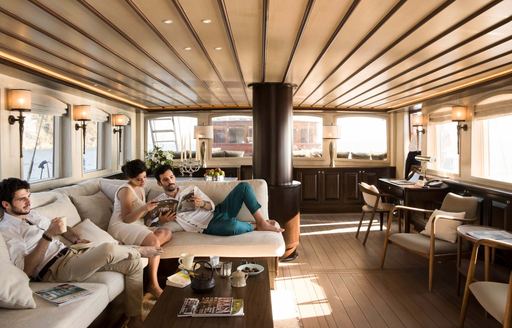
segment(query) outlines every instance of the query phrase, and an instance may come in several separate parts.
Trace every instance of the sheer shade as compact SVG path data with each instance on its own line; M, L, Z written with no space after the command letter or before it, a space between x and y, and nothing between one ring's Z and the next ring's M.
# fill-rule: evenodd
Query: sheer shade
M479 119L484 119L502 116L503 115L507 115L512 114L512 100L507 100L498 102L475 106L474 114L474 118L478 120Z
M41 115L64 116L67 112L68 105L56 98L50 96L39 94L32 94L32 113Z
M434 123L439 123L448 122L452 120L451 113L451 107L447 107L449 108L444 108L433 112L429 114L429 122Z

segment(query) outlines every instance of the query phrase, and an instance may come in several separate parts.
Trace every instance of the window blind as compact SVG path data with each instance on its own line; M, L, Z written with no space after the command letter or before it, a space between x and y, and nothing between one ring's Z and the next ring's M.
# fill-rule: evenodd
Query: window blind
M442 123L451 121L451 107L447 107L449 108L443 108L429 114L429 122L432 123Z
M32 105L31 112L35 114L43 115L62 116L66 114L67 112L68 105L56 98L46 95L32 93Z
M502 101L498 102L475 106L474 117L476 119L486 119L506 115L512 114L512 100Z

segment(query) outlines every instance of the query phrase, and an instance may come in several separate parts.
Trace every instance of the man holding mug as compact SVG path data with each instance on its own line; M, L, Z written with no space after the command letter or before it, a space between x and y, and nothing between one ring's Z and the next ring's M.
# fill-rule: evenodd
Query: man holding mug
M115 271L123 274L125 278L125 313L130 318L129 327L141 327L141 312L143 283L142 279L143 269L140 259L141 256L152 256L159 254L160 250L150 247L135 247L121 246L111 243L104 243L94 246L75 233L72 228L67 229L65 217L57 217L51 220L31 210L30 191L30 186L28 182L15 178L10 178L0 181L0 202L5 212L0 222L0 231L6 242L11 261L35 281L65 282L85 280L98 271ZM62 236L74 244L67 248L60 240L54 237Z

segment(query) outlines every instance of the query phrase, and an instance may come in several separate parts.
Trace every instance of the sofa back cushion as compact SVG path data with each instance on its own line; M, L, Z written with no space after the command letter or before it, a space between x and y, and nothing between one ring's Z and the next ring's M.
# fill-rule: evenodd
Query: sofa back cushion
M82 220L89 219L97 226L106 231L108 228L109 222L112 214L113 204L109 198L108 198L101 190L91 195L71 196L70 197L78 212Z
M67 196L61 193L53 191L49 192L40 192L31 194L31 199L32 209L36 210L40 214L50 219L63 216L67 217L67 226L73 226L81 221L80 216L75 207Z
M216 204L222 202L228 194L240 181L230 181L216 182L200 180L194 180L192 181L180 181L177 183L180 188L184 188L191 185L197 186L200 189ZM262 205L261 210L264 217L268 219L268 190L266 181L261 179L255 179L251 180L243 180L252 186L255 192L258 202ZM152 179L148 179L146 186L146 190L148 190L146 197L147 201L153 199L162 193L163 191L161 187L157 185L156 180ZM246 221L254 221L254 219L244 204L237 217L241 220Z

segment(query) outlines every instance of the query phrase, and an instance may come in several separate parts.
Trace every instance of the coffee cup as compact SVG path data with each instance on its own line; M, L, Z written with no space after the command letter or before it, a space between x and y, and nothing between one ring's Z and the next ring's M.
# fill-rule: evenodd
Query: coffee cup
M220 257L218 256L210 256L210 263L213 268L216 268L219 264Z
M67 217L63 216L61 217L60 218L61 223L60 228L60 232L61 234L67 232Z
M233 272L230 277L232 287L245 287L246 285L246 281L248 277L248 274L239 270Z
M192 269L192 268L194 261L194 255L192 254L187 253L183 253L180 255L180 259L179 257L178 262L183 268L188 269Z
M222 262L220 268L220 276L225 278L230 276L232 272L232 262Z

